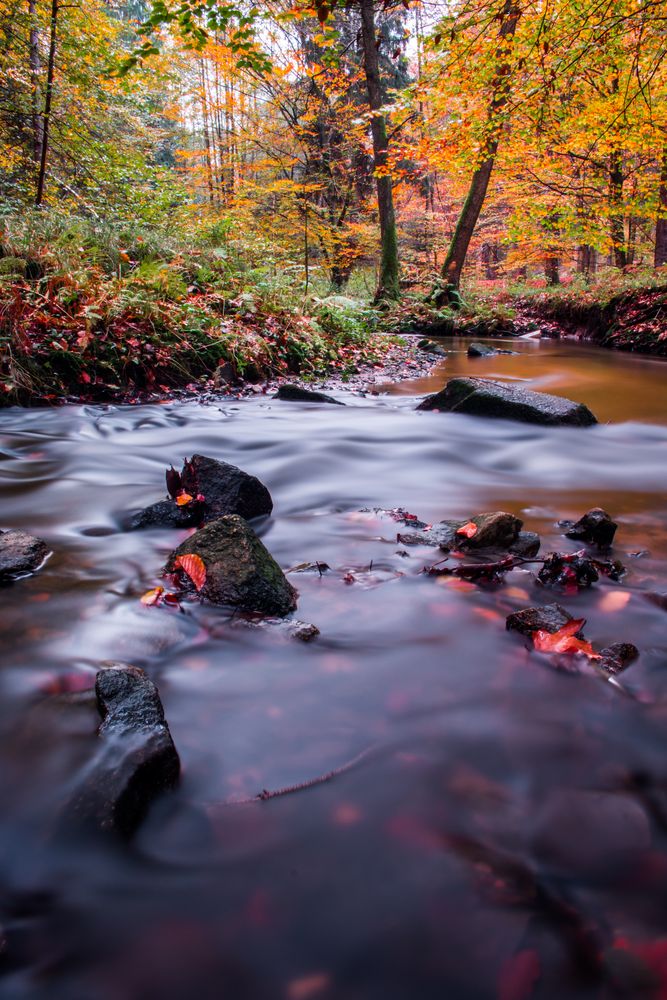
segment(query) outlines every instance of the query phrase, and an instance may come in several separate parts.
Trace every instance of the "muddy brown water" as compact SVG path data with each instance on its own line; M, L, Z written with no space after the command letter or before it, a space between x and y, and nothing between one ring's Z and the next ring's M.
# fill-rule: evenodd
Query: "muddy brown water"
M468 360L459 341L429 379L389 386L380 396L346 396L347 408L252 400L4 411L0 415L1 523L46 537L54 552L41 573L2 589L0 696L0 923L7 945L0 959L0 997L108 1000L207 998L300 1000L612 996L613 980L632 996L660 962L667 924L667 612L646 599L647 592L667 593L667 364L558 342L511 342L520 355ZM223 610L186 604L183 611L142 606L139 595L159 583L164 556L183 536L173 532L123 533L121 514L163 496L165 466L195 451L229 461L259 476L272 491L276 510L260 533L283 568L315 559L330 564L331 573L291 575L300 593L298 618L318 624L322 637L308 645L284 640L277 632L234 625ZM158 684L184 769L180 790L155 805L132 846L49 839L52 824L94 749L95 713L88 703L70 704L57 693L90 687L98 664L108 658L142 665ZM577 548L561 537L555 522L601 504L620 522L615 552L630 568L622 583L603 582L576 597L540 589L528 569L516 570L495 590L435 580L419 573L437 554L396 544L397 524L373 509L400 506L429 521L501 508L513 511L544 538L543 550ZM555 429L414 411L415 396L441 387L446 376L469 372L512 379L587 402L603 422L593 430ZM598 647L617 639L637 643L642 656L613 686L593 671L560 672L503 628L509 611L555 599L586 620L586 636ZM304 782L356 760L357 764L329 782L265 802L229 806L228 801Z

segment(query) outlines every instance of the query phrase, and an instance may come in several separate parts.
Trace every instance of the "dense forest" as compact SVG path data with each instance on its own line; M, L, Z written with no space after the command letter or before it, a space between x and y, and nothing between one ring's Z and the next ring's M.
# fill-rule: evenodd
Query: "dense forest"
M566 316L584 303L597 315L621 292L659 286L667 256L667 71L664 42L667 14L664 2L436 2L265 3L81 3L6 0L0 10L0 247L0 326L5 400L115 387L184 384L230 365L236 377L329 366L384 350L372 331L399 332L414 319L439 325L475 320L505 326L545 288L544 304ZM654 296L633 317L647 328L642 344L659 349Z

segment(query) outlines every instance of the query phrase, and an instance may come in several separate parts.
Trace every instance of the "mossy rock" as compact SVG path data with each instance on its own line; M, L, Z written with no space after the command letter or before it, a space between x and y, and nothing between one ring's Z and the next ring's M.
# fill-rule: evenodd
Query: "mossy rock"
M184 541L169 557L166 566L167 572L175 572L178 558L187 555L200 556L206 571L206 579L199 593L214 604L230 605L244 611L283 617L296 609L298 592L291 586L280 567L246 521L238 515L228 515L211 522Z

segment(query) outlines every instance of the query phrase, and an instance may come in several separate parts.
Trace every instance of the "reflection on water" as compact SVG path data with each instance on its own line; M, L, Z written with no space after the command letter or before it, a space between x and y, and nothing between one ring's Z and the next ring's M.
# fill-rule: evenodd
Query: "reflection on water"
M5 411L0 417L1 527L23 527L46 537L54 553L40 575L3 590L0 686L0 923L8 942L0 967L0 997L109 998L391 999L492 997L523 968L539 972L536 997L605 997L598 958L622 938L644 945L664 936L667 880L665 711L667 706L665 612L645 598L646 591L667 593L667 404L663 364L564 345L523 343L521 356L469 361L463 352L449 355L443 372L375 399L349 396L347 408L223 400L216 406L70 407L54 411ZM608 582L562 603L588 620L586 635L597 647L619 639L637 643L642 656L623 678L626 695L596 677L552 672L503 628L508 611L553 598L519 569L496 591L426 579L419 570L435 553L396 544L397 524L371 508L403 506L429 521L503 507L517 513L553 547L575 548L559 536L555 522L598 503L619 520L618 554L631 568L621 585ZM188 605L184 612L143 607L137 598L158 581L165 555L182 536L168 531L128 534L118 530L122 514L162 495L164 467L196 451L237 464L266 481L274 498L274 517L260 528L266 543L284 568L314 559L331 565L331 574L295 574L301 619L318 623L322 636L315 644L290 643L269 630L247 630L218 609ZM94 743L95 717L86 699L70 704L54 692L90 687L98 662L112 657L142 665L158 683L185 772L179 792L155 806L131 850L82 842L53 846L48 830ZM474 370L582 399L608 424L589 430L543 428L414 411L414 394L440 388L445 376ZM240 807L224 803L326 774L370 748L370 754L342 776L294 795Z

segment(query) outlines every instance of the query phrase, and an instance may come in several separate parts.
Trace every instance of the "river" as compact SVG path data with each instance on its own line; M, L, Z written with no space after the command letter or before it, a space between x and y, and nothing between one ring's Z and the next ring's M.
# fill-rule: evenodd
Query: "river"
M635 982L664 952L667 880L667 616L646 594L667 591L667 364L556 341L511 341L518 355L469 360L458 340L429 378L376 388L380 395L338 394L348 406L307 406L256 398L130 406L78 406L0 411L1 528L20 527L46 539L53 553L41 571L2 590L0 698L0 923L8 945L0 961L0 997L60 1000L404 1000L612 996L610 981ZM187 603L182 610L142 606L139 596L158 583L165 557L184 535L172 531L124 532L123 515L164 495L164 468L196 452L233 463L263 479L273 495L274 512L259 533L283 569L317 559L331 571L289 575L300 594L297 618L317 624L322 635L308 645L287 639L275 628L246 628L220 609ZM131 846L50 838L50 829L93 749L97 722L91 704L61 695L91 687L99 662L112 659L141 665L157 683L183 767L181 788L155 805ZM377 509L401 506L428 522L498 509L514 512L543 537L543 550L575 550L556 523L602 505L619 523L615 553L629 568L621 583L604 580L577 596L564 596L537 586L529 567L517 569L496 589L422 575L436 550L397 544L398 524ZM440 388L447 376L470 373L509 379L586 402L602 421L595 429L549 428L414 410L417 395ZM598 648L617 640L635 642L642 655L613 686L591 670L560 672L503 627L509 611L555 600L587 620L586 636ZM307 781L354 762L333 780L267 801L234 806L233 800Z

